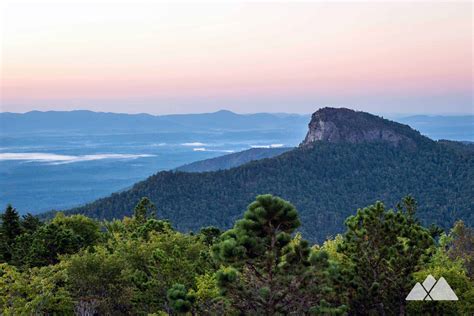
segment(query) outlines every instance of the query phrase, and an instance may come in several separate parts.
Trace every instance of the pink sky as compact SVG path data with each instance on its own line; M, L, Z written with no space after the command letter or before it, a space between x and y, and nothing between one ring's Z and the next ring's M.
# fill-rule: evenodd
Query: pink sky
M12 2L3 10L2 23L1 90L1 111L9 111L90 109L100 111L166 113L208 112L224 108L244 113L268 111L310 113L322 105L344 106L380 113L473 113L472 2L385 3L365 2L338 3L210 4L110 4L84 1L75 3Z

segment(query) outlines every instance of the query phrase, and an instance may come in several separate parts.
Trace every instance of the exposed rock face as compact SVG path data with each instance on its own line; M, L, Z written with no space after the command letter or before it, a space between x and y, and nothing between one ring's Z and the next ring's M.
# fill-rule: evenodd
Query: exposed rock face
M415 139L423 137L417 131L413 130L408 126L391 121L382 118L368 113L356 111L344 108L323 108L313 113L308 132L304 140L300 146L308 145L318 141L324 141L336 143L343 142L356 143L381 141L397 146L402 142L410 145L415 146Z

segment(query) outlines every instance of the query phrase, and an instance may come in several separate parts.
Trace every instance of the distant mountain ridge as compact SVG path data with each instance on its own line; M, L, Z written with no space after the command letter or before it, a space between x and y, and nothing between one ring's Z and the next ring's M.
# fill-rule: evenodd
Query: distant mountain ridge
M313 120L326 116L327 111L350 119L341 121L329 119L339 131L344 129L343 122L354 123L341 135L351 135L351 130L358 135L369 126L377 126L378 130L390 130L405 137L407 141L399 141L395 147L392 138L363 139L339 138L334 142L332 138L313 139L299 147L272 158L253 161L232 169L201 173L191 173L175 171L160 172L124 191L68 211L67 214L82 213L93 217L112 219L131 214L134 206L141 197L147 196L157 205L159 217L170 219L178 230L189 231L211 224L226 229L240 216L250 202L259 194L269 193L278 195L294 203L301 215L302 225L301 230L311 239L317 241L342 231L344 219L358 208L382 200L392 207L403 196L410 194L416 198L420 207L418 215L425 224L434 223L446 228L451 226L455 220L462 219L469 225L474 225L474 191L474 154L459 142L436 142L401 124L395 123L367 113L362 114L368 125L361 126L355 111L328 108L317 110L307 132L312 134L317 126Z
M395 119L396 121L413 127L420 131L425 135L433 139L446 139L464 141L474 141L474 115L453 115L449 116L445 115L417 115L401 117Z
M260 113L252 114L238 114L225 110L218 111L213 113L191 114L179 114L155 116L148 114L128 114L97 112L82 110L75 111L49 111L45 112L35 111L22 114L5 112L0 114L0 129L1 133L69 130L86 131L90 133L105 131L109 132L122 130L133 131L159 131L180 132L188 130L194 131L215 129L220 130L245 130L268 129L281 129L287 126L302 126L308 119L309 115Z
M176 171L189 172L205 172L229 169L235 167L239 166L252 161L275 157L276 156L293 149L286 147L282 147L280 148L253 148L239 152L225 155L214 158L198 161L184 165L175 169Z
M188 130L229 130L282 129L286 127L303 128L307 125L310 115L278 113L237 114L226 110L222 110L212 113L160 115L95 112L84 110L76 110L74 111L34 111L23 113L0 112L0 132L4 134L16 133L41 132L75 131L93 133L130 131L181 132ZM474 141L474 115L414 115L393 117L394 121L406 124L418 130L423 134L433 139L446 139L463 141Z

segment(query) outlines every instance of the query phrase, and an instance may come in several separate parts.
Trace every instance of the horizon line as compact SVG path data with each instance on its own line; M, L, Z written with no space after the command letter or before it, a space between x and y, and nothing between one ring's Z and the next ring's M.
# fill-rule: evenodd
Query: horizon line
M431 117L442 116L474 116L474 113L464 112L429 112L425 113L401 112L374 112L352 108L344 106L336 107L338 106L321 106L314 110L314 112L303 113L287 112L272 112L268 111L256 112L238 112L231 110L225 108L210 112L188 112L155 114L148 112L124 112L102 111L98 111L81 108L69 110L33 110L21 112L4 111L0 110L0 114L18 114L43 113L59 113L82 112L87 112L101 114L111 114L134 115L147 115L157 117L162 116L185 115L194 115L215 114L221 112L226 112L238 115L251 115L262 114L285 115L306 116L311 115L318 110L326 107L341 108L347 108L356 111L369 113L382 116L382 115L389 116L427 116Z

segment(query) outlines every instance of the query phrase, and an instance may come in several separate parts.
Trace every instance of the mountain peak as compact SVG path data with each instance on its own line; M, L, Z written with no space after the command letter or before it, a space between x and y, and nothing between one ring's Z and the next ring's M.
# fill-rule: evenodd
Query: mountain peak
M345 142L352 143L375 142L386 142L391 144L397 146L401 143L406 143L413 146L416 146L416 140L422 137L419 132L412 129L407 125L400 124L369 113L343 108L338 108L324 107L313 113L309 125L309 129L305 138L300 146L304 146L309 145L317 141L325 141L335 143Z
M222 110L219 110L213 113L213 114L224 115L233 115L231 116L237 115L237 114L229 110L224 109L220 109Z

